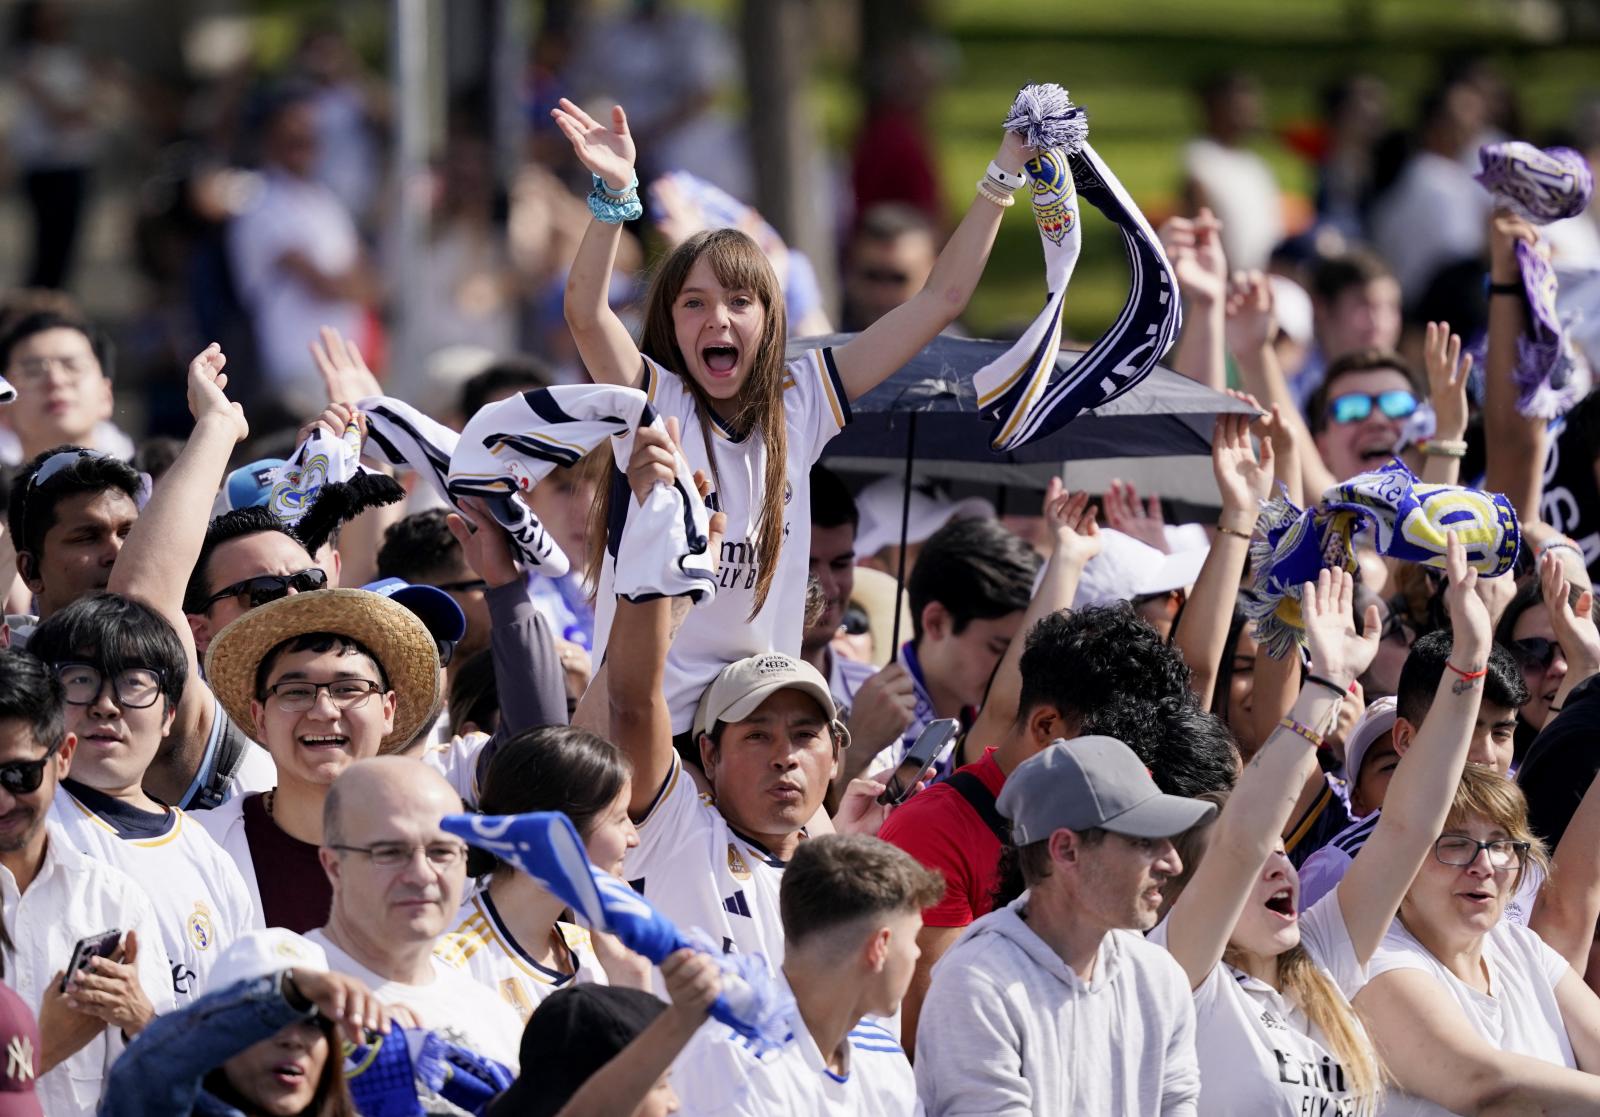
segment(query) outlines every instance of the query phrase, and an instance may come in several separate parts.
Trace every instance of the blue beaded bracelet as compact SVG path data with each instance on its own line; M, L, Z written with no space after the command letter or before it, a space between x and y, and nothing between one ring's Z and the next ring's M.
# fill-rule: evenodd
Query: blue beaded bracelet
M589 210L595 219L605 223L616 224L636 220L642 216L643 208L637 192L637 177L622 195L614 194L599 176L594 177L595 184L587 199Z

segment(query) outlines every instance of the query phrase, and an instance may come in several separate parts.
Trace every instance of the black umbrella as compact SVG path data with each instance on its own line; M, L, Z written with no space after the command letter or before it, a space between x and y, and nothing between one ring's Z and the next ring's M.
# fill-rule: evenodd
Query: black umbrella
M826 460L839 468L879 472L888 461L904 461L905 476L898 583L903 588L905 541L914 466L945 463L938 473L1041 490L1063 462L1109 458L1210 455L1211 436L1218 413L1255 413L1249 406L1159 365L1132 390L1100 407L1082 414L1057 433L1005 452L990 449L995 424L980 417L972 374L1006 352L1012 342L939 336L871 392L851 404L852 422L829 443ZM814 347L846 345L855 334L791 340L787 353L791 359ZM1082 356L1080 351L1061 351L1057 370L1068 370ZM898 586L891 648L898 648Z

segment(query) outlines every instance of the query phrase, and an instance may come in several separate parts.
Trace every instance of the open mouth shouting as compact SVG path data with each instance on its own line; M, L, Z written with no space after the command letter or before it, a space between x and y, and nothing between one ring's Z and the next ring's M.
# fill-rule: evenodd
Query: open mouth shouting
M1272 894L1264 903L1267 910L1285 922L1294 922L1297 918L1297 913L1294 893L1292 889L1285 887Z
M715 379L731 377L737 369L740 355L738 347L731 344L718 343L702 346L701 355L703 364L709 375Z
M1492 891L1486 888L1480 887L1461 891L1456 893L1457 897L1461 899L1473 907L1486 908L1492 903L1495 897Z
M335 734L307 734L297 738L299 744L304 748L310 751L342 750L347 748L350 740L348 736Z

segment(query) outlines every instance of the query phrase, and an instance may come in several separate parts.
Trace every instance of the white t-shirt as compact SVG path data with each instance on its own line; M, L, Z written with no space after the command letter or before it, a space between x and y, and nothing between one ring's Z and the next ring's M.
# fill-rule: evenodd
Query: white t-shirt
M768 1117L775 1114L880 1117L913 1117L924 1112L918 1099L914 1071L895 1037L880 1025L863 1019L850 1030L843 1056L843 1074L832 1072L796 1008L789 1018L794 1042L758 1057L739 1033L715 1021L703 1025L672 1066L671 1079L687 1117Z
M431 983L417 985L391 981L365 967L328 939L323 929L309 931L305 937L326 951L330 970L360 978L384 1004L408 1006L418 1017L423 1027L478 1054L497 1061L514 1070L518 1068L523 1022L513 1009L490 990L436 957L431 960L435 978Z
M1199 1115L1268 1114L1344 1114L1356 1112L1347 1078L1323 1033L1309 1022L1304 1012L1271 986L1227 964L1220 962L1194 991L1196 1015L1196 1049L1201 1075ZM1361 971L1335 898L1332 894L1300 915L1301 941L1314 962L1338 983L1359 982ZM1149 940L1168 947L1169 923L1165 920L1148 935Z
M1394 970L1413 969L1432 976L1459 1007L1463 1022L1494 1048L1575 1069L1576 1061L1554 993L1555 987L1571 966L1531 930L1502 920L1484 938L1483 959L1489 973L1491 994L1483 994L1463 983L1435 959L1396 919L1368 965L1368 981ZM1449 1117L1448 1109L1391 1087L1386 1094L1385 1117Z
M475 732L460 736L451 736L446 741L427 744L417 758L444 777L469 810L475 809L478 798L478 765L484 748L491 739L488 734Z
M1485 245L1487 220L1494 204L1490 194L1476 182L1471 171L1459 161L1428 151L1420 151L1406 164L1395 184L1375 201L1370 220L1372 244L1384 255L1397 277L1408 305L1420 297L1441 267L1481 255Z
M262 188L251 206L231 222L228 231L229 258L240 296L252 318L263 374L279 387L309 397L323 392L307 347L322 325L332 325L347 337L358 336L362 309L354 302L324 299L301 279L280 267L279 260L290 251L299 252L323 273L343 273L356 263L360 250L357 230L350 215L333 192L319 182L297 178L276 169L262 175Z
M547 996L575 982L607 984L607 977L593 949L590 932L575 925L559 921L555 928L566 946L574 972L562 972L542 965L527 953L508 931L485 888L467 899L458 915L456 928L441 938L434 951L435 957L460 970L494 991L519 1014L524 1022Z
M258 922L251 896L234 862L187 813L171 808L164 833L128 837L59 784L51 814L76 850L120 868L140 886L150 903L161 931L163 949L170 967L175 1003L182 1009L208 991L207 979L213 963L238 936L254 928Z
M675 734L690 730L697 701L723 667L742 658L773 651L800 656L809 551L810 513L809 472L829 440L850 420L849 406L829 349L819 349L786 363L783 400L787 431L787 477L783 541L777 570L764 608L751 620L758 574L753 526L758 522L766 459L765 442L758 432L742 439L713 415L710 432L704 432L693 398L682 379L646 358L642 387L663 417L677 416L681 425L681 444L692 470L701 470L716 488L706 505L728 514L715 600L691 612L670 647L663 684ZM615 609L614 558L608 551L601 571L594 629L594 663L602 663ZM622 523L635 503L629 498L612 504ZM708 440L715 450L715 471L705 452Z
M701 927L727 952L760 953L775 969L783 958L783 937L778 894L785 865L756 841L739 835L728 824L708 794L703 796L676 755L664 785L647 814L637 824L640 844L626 853L622 873L635 890L680 928Z

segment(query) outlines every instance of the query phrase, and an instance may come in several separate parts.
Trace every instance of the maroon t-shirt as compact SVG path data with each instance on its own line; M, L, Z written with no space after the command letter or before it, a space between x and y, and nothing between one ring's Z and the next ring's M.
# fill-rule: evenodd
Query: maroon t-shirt
M301 934L326 925L331 909L331 884L318 858L318 846L298 840L281 829L266 812L262 794L247 795L241 804L247 838L261 899L263 920L267 927L283 927Z

